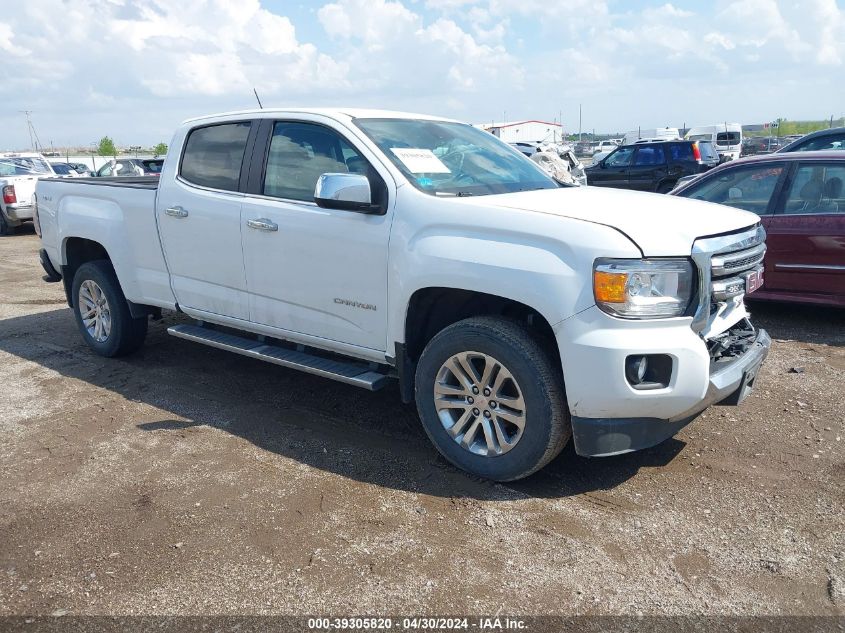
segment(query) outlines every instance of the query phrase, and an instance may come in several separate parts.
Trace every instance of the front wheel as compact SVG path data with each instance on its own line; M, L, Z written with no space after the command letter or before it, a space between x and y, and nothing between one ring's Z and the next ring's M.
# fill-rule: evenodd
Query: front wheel
M0 236L4 236L11 235L14 231L5 217L1 209L0 212Z
M143 344L147 331L148 317L132 318L129 307L110 262L105 259L83 263L77 270L72 283L74 314L79 329L85 341L97 354L107 357L126 355L136 350Z
M536 339L525 327L513 321L495 317L477 317L461 321L446 328L432 338L421 355L416 374L416 404L426 433L444 457L459 468L479 476L498 481L509 481L526 477L541 468L558 455L571 436L571 428L560 373Z

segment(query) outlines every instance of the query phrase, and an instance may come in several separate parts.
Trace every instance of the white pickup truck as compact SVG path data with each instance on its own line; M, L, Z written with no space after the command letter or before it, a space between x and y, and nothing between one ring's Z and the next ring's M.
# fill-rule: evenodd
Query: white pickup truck
M149 318L164 310L181 311L196 321L169 327L174 336L373 390L396 378L402 400L415 403L426 432L442 455L460 468L495 481L524 478L553 459L572 437L578 455L609 456L651 446L673 435L710 404L737 404L748 394L771 343L766 333L751 326L742 298L761 284L765 234L756 215L704 202L618 190L561 186L530 160L490 134L463 123L419 115L360 110L264 109L187 120L176 132L159 179L41 180L37 187L36 227L42 239L42 262L50 280L62 279L82 337L94 351L108 357L132 352L143 343Z
M37 180L46 177L53 177L57 175L51 166L40 153L2 153L0 157L0 191L2 191L2 202L0 202L0 236L9 234L24 222L32 220L33 214L32 198Z

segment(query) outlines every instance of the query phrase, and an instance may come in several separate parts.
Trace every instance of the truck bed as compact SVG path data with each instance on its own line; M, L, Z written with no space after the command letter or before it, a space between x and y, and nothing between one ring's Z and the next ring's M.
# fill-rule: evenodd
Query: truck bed
M98 243L107 251L127 299L136 303L164 307L175 305L159 239L156 217L156 203L159 181L158 177L134 177L54 178L39 180L36 187L38 199L38 212L42 234L42 243L53 266L58 269L66 263L67 241L83 238Z
M78 184L92 185L154 190L158 189L159 180L159 176L136 176L134 177L96 177L74 178L43 178L44 181Z

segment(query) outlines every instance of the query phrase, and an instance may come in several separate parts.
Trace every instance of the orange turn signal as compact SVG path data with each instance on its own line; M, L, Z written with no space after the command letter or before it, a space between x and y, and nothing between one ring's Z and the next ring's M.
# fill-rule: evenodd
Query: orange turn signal
M600 271L594 271L594 295L597 302L610 303L625 303L625 290L628 277L628 273L615 273Z

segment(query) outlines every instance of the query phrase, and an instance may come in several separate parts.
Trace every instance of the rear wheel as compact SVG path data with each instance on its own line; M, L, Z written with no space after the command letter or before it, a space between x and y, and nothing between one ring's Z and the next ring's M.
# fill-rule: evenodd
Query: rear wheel
M148 317L136 318L132 317L126 300L110 262L106 260L98 260L82 264L75 274L72 285L75 318L79 329L85 341L97 354L108 357L125 355L137 350L143 344L147 331Z
M513 321L494 317L477 317L464 320L445 328L432 339L423 352L416 372L416 403L426 433L444 457L460 468L476 475L498 481L509 481L527 476L544 466L560 452L570 437L571 431L560 373L527 328Z

